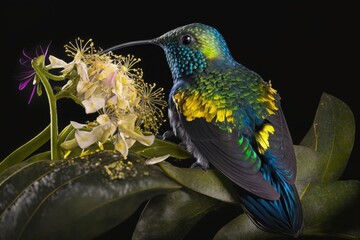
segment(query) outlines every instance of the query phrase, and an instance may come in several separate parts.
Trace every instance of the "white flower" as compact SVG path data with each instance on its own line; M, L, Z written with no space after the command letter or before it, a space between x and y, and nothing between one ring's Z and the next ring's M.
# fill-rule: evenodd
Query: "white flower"
M96 126L98 127L94 127L91 131L79 130L78 129L75 133L75 138L79 146L83 149L84 149L92 145L98 141L99 141L102 135L103 135L103 131L101 127L100 126Z
M85 112L88 114L96 112L103 108L105 105L105 99L100 97L89 97L91 98L82 101L82 103L85 109Z
M79 147L83 149L87 148L97 142L103 143L107 141L109 137L113 135L116 130L116 126L111 122L110 118L106 114L102 114L97 117L96 121L98 125L94 127L90 131L86 129L87 125L78 123L73 121L71 123L74 128L77 129L75 133L75 138Z
M73 63L75 64L77 71L80 77L80 80L85 81L89 81L88 70L86 64L82 61L80 60L82 59L74 59Z
M128 151L129 147L125 139L124 134L120 132L121 133L116 134L115 138L114 145L115 150L119 151L122 155L126 158L128 154Z
M155 135L148 135L146 136L139 132L135 131L135 123L137 118L135 114L130 114L126 116L123 116L118 122L117 126L119 131L124 133L125 135L126 136L131 138L137 141L146 146L151 146L155 139Z
M55 57L51 55L49 57L50 64L46 66L46 67L50 69L65 68L68 64L64 61L61 59Z
M46 68L52 69L63 68L62 73L66 74L70 72L76 67L77 72L80 77L81 80L85 81L89 81L88 72L88 70L86 64L82 61L81 57L76 57L72 62L68 63L67 63L61 59L55 57L51 55L49 57L50 64L46 66L48 67Z
M78 94L77 95L82 99L87 99L91 96L93 95L96 90L98 86L95 83L87 81L79 81L76 88Z
M143 131L151 131L155 133L158 129L157 125L162 116L159 112L165 105L163 100L158 100L163 98L162 90L155 90L155 85L138 84L140 80L143 84L142 75L142 69L133 69L133 66L141 60L129 55L125 57L113 55L112 53L99 55L94 48L91 40L85 42L78 38L74 43L70 43L64 46L69 56L73 57L73 61L68 63L51 55L49 68L63 68L62 72L71 78L71 83L69 79L68 89L83 105L87 114L98 112L100 114L95 121L86 125L74 122L71 123L76 130L75 135L75 139L64 142L62 145L65 149L72 149L76 143L83 150L97 144L103 150L102 144L108 141L113 142L115 150L119 151L125 158L129 154L129 149L136 141L147 146L152 145L155 139L154 134L144 136Z

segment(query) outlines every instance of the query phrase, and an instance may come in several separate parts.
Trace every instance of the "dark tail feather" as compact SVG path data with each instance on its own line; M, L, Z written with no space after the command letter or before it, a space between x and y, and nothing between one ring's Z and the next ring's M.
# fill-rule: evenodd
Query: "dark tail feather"
M245 211L253 222L261 229L265 231L282 234L294 237L296 237L300 235L303 229L303 216L302 207L295 185L290 185L280 176L277 181L271 183L281 195L280 200L269 200L260 198L248 192L240 192L240 199Z

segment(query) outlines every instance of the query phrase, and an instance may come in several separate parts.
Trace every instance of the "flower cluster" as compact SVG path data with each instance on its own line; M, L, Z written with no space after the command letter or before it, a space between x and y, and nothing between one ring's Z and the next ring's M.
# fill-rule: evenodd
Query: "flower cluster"
M72 57L72 61L67 62L51 55L49 57L50 64L45 67L48 69L60 69L62 73L68 81L62 88L61 92L67 92L76 97L76 100L82 104L87 114L98 112L99 114L95 121L90 122L83 124L72 121L71 124L75 130L75 137L62 143L61 147L69 151L75 147L79 147L85 150L92 146L96 145L102 150L105 143L109 142L113 143L115 150L119 151L125 158L128 154L128 150L136 141L144 145L148 146L152 144L163 119L163 110L166 105L166 101L164 101L164 94L161 88L155 89L155 84L144 83L142 70L133 66L141 60L132 56L122 56L116 55L111 52L103 54L99 50L95 49L92 40L85 42L79 38L73 43L69 42L65 47L68 56Z

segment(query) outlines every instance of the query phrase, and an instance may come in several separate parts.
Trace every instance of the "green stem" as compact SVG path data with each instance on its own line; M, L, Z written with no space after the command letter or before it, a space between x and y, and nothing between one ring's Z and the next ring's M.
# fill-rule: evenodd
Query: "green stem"
M61 81L65 80L65 76L63 75L58 76L50 73L46 71L42 71L43 74L50 79L56 81Z
M69 98L73 100L73 101L81 106L83 106L79 98L77 97L73 94L66 90L62 90L54 96L58 100L64 98Z
M36 60L32 62L32 65L37 75L41 81L47 94L49 104L50 114L50 136L51 156L51 160L55 160L59 159L58 148L58 125L57 112L56 99L54 94L53 93L52 88L47 78L41 68L39 64L38 65Z

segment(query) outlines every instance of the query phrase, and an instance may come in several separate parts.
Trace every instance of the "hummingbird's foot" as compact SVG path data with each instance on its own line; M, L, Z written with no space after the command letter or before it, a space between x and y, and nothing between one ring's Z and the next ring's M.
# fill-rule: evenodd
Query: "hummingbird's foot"
M203 167L200 163L196 161L196 162L193 163L190 168L194 168L201 167L203 170Z
M190 168L199 168L199 166L202 170L206 171L210 168L209 167L208 163L205 163L201 161L198 160L192 164Z
M161 140L165 140L173 136L174 136L174 132L169 130L169 131L164 132L161 138L163 139Z

